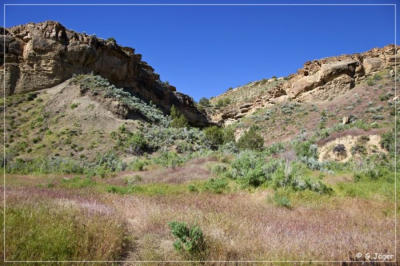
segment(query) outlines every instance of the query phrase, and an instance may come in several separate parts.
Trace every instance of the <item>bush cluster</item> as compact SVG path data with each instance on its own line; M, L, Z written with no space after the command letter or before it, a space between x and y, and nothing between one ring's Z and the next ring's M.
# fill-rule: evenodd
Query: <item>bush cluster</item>
M259 151L263 149L264 145L264 140L261 135L260 136L257 132L257 128L253 126L246 132L242 135L238 141L237 146L241 149L245 150L246 149Z
M96 75L75 75L73 81L74 83L79 84L82 91L88 90L95 94L102 94L106 98L112 98L122 103L128 107L132 111L136 112L142 116L147 120L151 122L161 122L165 121L165 117L161 110L151 103L147 103L132 93L127 91L112 84L106 79L100 76Z
M192 258L199 258L203 257L206 249L206 244L202 230L197 226L193 226L189 227L186 223L174 221L168 224L170 228L172 234L175 238L175 242L173 244L174 248L179 252L183 253L183 255Z
M182 113L177 110L175 106L172 106L170 111L170 115L172 120L170 124L172 127L179 128L185 128L189 126L188 120L186 118Z

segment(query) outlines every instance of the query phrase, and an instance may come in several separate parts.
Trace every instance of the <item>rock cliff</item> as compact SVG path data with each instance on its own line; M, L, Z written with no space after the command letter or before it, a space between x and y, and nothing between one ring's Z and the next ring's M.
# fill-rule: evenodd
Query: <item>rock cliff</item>
M115 85L123 88L147 101L152 102L168 113L173 104L187 117L191 124L198 126L205 126L209 124L207 116L196 108L192 99L187 95L177 92L175 87L161 81L159 76L154 69L141 59L141 54L136 54L133 48L119 46L114 39L103 40L94 36L69 30L59 23L52 21L47 21L42 23L31 23L5 29L0 27L0 68L1 72L0 83L5 82L5 91L6 95L40 90L54 86L72 77L73 74L79 74L92 73L106 78ZM3 53L5 49L5 62L3 62Z
M251 114L261 108L270 107L278 103L289 101L307 102L324 101L331 100L343 94L365 79L374 75L374 73L389 68L393 77L395 62L400 61L399 52L400 46L388 45L382 48L375 48L363 53L330 57L306 62L301 69L285 78L275 78L252 82L244 86L233 89L211 100L214 105L219 101L229 99L230 104L216 110L209 110L210 116L213 121L220 124L225 123L230 123L243 117Z

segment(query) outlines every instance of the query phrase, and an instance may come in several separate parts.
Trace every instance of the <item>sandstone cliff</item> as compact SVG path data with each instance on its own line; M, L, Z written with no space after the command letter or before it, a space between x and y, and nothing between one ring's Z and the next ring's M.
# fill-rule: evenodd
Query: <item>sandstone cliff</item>
M363 53L330 57L306 62L303 67L293 74L285 78L275 78L252 82L244 86L230 90L223 94L214 98L211 102L216 106L219 100L223 102L228 99L231 104L212 110L208 110L211 119L217 123L229 123L251 114L261 108L270 107L278 103L289 101L306 102L327 101L344 94L363 80L374 75L375 72L385 69L391 69L392 76L394 73L394 64L400 60L399 54L400 46L389 45L382 48L375 48Z
M5 82L5 91L7 95L39 90L54 86L70 78L75 74L93 73L104 77L115 85L135 94L147 101L151 101L158 106L165 112L169 112L171 106L175 105L187 118L192 125L204 126L209 124L206 115L196 108L192 99L187 95L177 92L175 87L161 81L159 76L154 69L141 59L141 55L135 53L134 49L120 46L112 39L105 40L82 33L78 33L67 29L58 22L47 21L42 23L21 25L5 29L0 27L0 68L1 72L0 83ZM4 42L5 44L5 62L3 62ZM4 75L4 66L6 71Z

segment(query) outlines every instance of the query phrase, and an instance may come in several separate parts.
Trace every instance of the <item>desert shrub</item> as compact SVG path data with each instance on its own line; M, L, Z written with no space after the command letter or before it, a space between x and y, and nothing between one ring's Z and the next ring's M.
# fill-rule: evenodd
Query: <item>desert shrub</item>
M258 134L257 131L256 127L253 126L246 132L240 138L237 143L237 146L241 149L258 150L258 151L263 149L264 145L264 140L261 135Z
M73 109L77 108L79 105L79 103L74 103L72 104L71 104L70 108Z
M214 105L218 108L220 108L224 106L224 100L222 99L218 99L217 103Z
M11 173L30 174L34 173L41 174L57 173L74 174L83 174L85 170L84 166L81 163L71 159L61 158L56 157L46 158L37 158L24 160L19 158L7 162L6 167L6 172Z
M288 115L292 114L299 105L298 103L288 102L289 103L284 103L281 107L281 112L284 114Z
M195 185L191 184L188 186L188 190L191 192L198 192L198 189Z
M204 131L206 139L209 143L211 148L215 149L216 148L220 145L224 143L224 133L222 128L216 126L213 126L206 128Z
M97 155L97 158L94 167L96 168L100 167L104 168L108 171L106 172L111 172L122 171L126 169L127 165L126 163L122 162L116 154L112 152L108 152L103 155Z
M179 141L178 143L177 141L176 147L176 151L179 153L192 152L193 150L193 144L189 142L183 141Z
M266 154L270 155L274 155L279 153L283 151L284 151L285 148L283 144L279 142L277 142L266 148Z
M206 107L210 106L210 102L209 99L208 99L204 97L202 97L199 101L199 105L204 106L202 107Z
M259 186L267 181L271 179L271 174L275 171L278 166L279 162L274 160L272 160L267 163L261 154L250 150L241 152L231 164L231 169L227 175L245 185L255 186L255 187Z
M218 194L222 193L222 192L228 188L228 182L226 179L222 178L216 178L218 179L211 178L211 179L207 181L204 185L204 189L207 191L211 191Z
M290 200L284 195L280 193L276 192L274 194L273 201L275 204L276 205L280 207L284 207L289 209L293 208L292 207Z
M382 76L380 74L376 73L373 77L374 80L377 81L382 79Z
M353 155L358 154L362 155L366 155L367 151L365 146L361 143L357 143L351 148L351 152Z
M203 233L199 226L193 226L189 227L186 223L174 221L167 224L170 226L171 234L175 237L175 241L173 244L174 248L179 252L183 253L183 255L192 258L199 258L203 257L206 250L206 245Z
M125 179L125 183L128 185L133 185L142 181L144 179L139 175L135 175L131 177L128 177Z
M181 128L188 127L188 121L184 115L177 110L175 106L172 106L170 111L170 115L172 120L170 124L173 127L177 128Z
M182 142L186 144L181 151L187 151L194 152L199 150L203 148L208 148L207 142L203 131L197 128L190 127L188 128L178 128L160 125L156 125L152 124L142 128L141 131L145 137L148 141L153 150L161 148L165 148L177 145L177 143Z
M234 127L225 127L223 130L223 140L224 138L223 142L226 143L231 143L229 142L235 143L235 137L234 132L235 132L233 128Z
M111 193L123 195L130 194L134 192L135 192L134 187L132 185L128 186L118 186L110 185L112 186L108 186L106 190L107 190L108 193Z
M337 146L336 144L332 151L337 154L340 155L346 155L346 149L344 145L342 144L338 144Z
M375 120L384 120L384 116L379 114L376 114L372 116L372 119Z
M296 191L310 190L322 194L330 194L334 191L320 180L315 180L311 178L306 176L305 165L300 162L293 162L291 163L281 164L277 169L272 176L272 184L275 189L282 188L290 188Z
M147 103L132 93L125 90L121 88L118 88L112 84L106 79L100 76L96 75L74 75L73 79L73 83L80 85L81 91L89 91L95 94L100 94L107 98L112 98L116 100L126 106L131 111L139 114L147 120L151 122L159 122L164 123L166 122L166 118L161 110L151 103Z
M293 145L297 156L301 158L304 157L316 158L318 157L317 150L317 146L311 141L304 141L302 142L297 142Z
M367 81L367 85L370 86L374 86L375 85L375 81L373 79L369 78Z
M133 133L129 138L127 142L128 149L129 153L137 155L141 155L145 152L150 150L152 148L150 148L148 143L143 134L139 133Z
M163 152L157 157L156 157L153 159L155 163L161 165L165 167L170 167L174 168L179 165L180 165L184 162L184 158L180 157L176 152L168 151L164 152Z
M222 164L216 164L211 167L211 172L215 175L221 175L227 172L227 170L228 170L226 165Z

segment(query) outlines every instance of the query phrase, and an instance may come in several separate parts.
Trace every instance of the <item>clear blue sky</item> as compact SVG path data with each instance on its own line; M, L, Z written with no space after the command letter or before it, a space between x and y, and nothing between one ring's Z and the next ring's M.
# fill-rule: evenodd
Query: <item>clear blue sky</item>
M203 96L210 97L223 93L227 88L245 84L252 81L273 76L285 76L298 70L305 61L347 53L360 52L394 43L394 6L389 6L6 6L6 27L31 22L39 22L47 20L57 20L67 27L76 31L96 35L103 38L114 37L120 45L133 47L160 74L163 81L167 81L176 86L178 90L192 96L197 100ZM87 1L22 1L14 0L7 3L116 3L110 0ZM179 0L159 1L142 1L142 3L196 3L193 1L183 1ZM395 3L397 1L353 1L352 3ZM284 2L251 1L251 3L300 3L288 0ZM250 3L249 1L231 0L218 3ZM349 1L338 1L332 2L320 0L320 3L349 3ZM134 1L121 0L117 3L139 3ZM319 3L315 1L302 1L301 3ZM197 0L203 4L208 2Z

